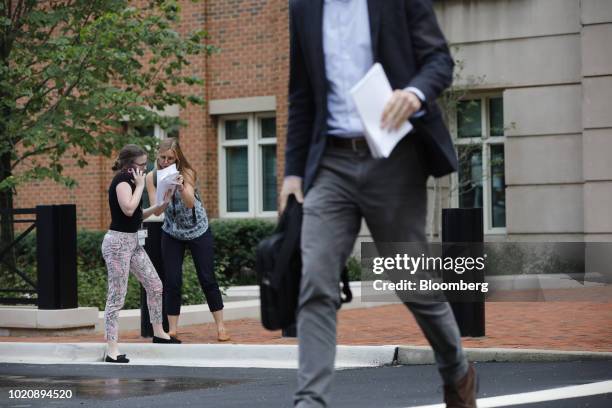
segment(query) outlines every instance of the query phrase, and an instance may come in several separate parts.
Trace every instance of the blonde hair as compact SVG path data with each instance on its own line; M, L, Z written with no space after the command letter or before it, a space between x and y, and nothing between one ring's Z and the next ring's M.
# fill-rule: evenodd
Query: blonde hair
M173 137L168 138L164 139L160 142L158 150L158 154L168 150L172 150L176 157L176 166L178 171L184 174L187 173L193 177L193 181L195 182L197 174L193 167L189 163L183 153L180 146L178 139ZM159 162L157 159L156 164L156 168L160 170Z

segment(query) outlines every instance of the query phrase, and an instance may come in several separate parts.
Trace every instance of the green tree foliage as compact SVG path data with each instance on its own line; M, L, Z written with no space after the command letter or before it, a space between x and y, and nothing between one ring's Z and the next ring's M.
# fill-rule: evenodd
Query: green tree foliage
M63 173L66 158L82 167L86 166L88 157L99 155L109 156L124 144L135 141L137 131L125 131L126 120L144 126L156 124L171 126L170 120L157 114L170 104L184 107L187 103L203 104L201 80L193 75L189 65L192 58L198 55L211 53L215 48L204 43L206 32L202 30L186 33L178 33L180 10L177 0L130 1L126 0L0 0L0 208L12 208L15 189L19 184L30 181L50 179L70 187L77 183ZM0 242L2 248L13 238L12 217L6 214L2 217ZM139 138L139 144L154 148L153 138Z
M68 151L80 166L86 166L86 155L108 155L135 135L123 132L122 123L130 119L146 124L165 122L152 108L161 111L168 105L204 102L199 95L180 93L181 85L197 85L203 83L187 69L190 56L213 50L202 43L207 33L201 30L183 35L176 31L180 11L177 1L158 0L146 2L140 8L125 0L49 0L45 1L23 0L18 1L2 0L0 6L0 152L2 159L0 190L13 189L19 182L49 178L73 186L74 181L62 175L62 158Z
M191 56L212 52L212 47L202 44L206 34L202 29L182 36L176 30L180 12L177 1L158 0L139 3L140 7L127 0L16 0L1 0L0 5L0 153L1 159L0 190L12 189L21 182L48 178L73 186L75 181L62 175L62 157L68 152L80 167L87 165L87 155L108 155L135 135L123 131L122 124L127 120L148 124L165 122L153 109L160 111L169 105L204 102L199 95L180 93L181 85L197 85L203 83L187 69Z

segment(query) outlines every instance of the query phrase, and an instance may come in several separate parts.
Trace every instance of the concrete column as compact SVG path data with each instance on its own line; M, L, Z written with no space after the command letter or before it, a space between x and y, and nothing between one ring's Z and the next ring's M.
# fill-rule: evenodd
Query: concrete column
M581 46L583 91L582 96L582 121L583 131L582 149L584 184L583 194L585 241L612 241L612 103L612 54L609 49L612 42L612 3L608 0L581 0Z

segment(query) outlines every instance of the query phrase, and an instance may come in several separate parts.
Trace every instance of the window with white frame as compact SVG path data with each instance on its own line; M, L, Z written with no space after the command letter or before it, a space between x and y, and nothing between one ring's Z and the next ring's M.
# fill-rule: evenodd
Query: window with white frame
M124 123L123 121L125 131L132 129L140 136L145 137L147 136L162 139L169 137L179 138L179 105L169 105L163 110L153 110L156 112L162 117L174 120L167 121L168 125L164 128L159 124L145 126L137 121L130 121L129 117L126 117Z
M457 203L460 208L483 208L485 233L504 233L506 224L505 172L504 167L504 145L505 141L503 119L503 98L499 95L485 95L462 100L458 102L456 113L456 133L455 141L459 158L459 169L457 177L457 187L456 195Z
M225 217L274 217L277 213L276 141L276 120L273 113L222 116L219 120L219 156L220 216Z
M149 136L154 137L158 139L163 139L169 137L179 138L179 128L178 124L170 126L169 128L165 129L160 126L161 125L156 124L151 126L135 126L135 129L139 136Z

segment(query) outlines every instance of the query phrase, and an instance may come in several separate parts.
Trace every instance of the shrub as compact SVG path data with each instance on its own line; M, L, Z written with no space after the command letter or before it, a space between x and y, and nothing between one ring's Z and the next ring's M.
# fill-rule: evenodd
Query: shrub
M255 248L261 239L272 233L275 223L268 221L247 219L245 220L211 220L211 226L215 239L215 275L221 288L234 284L256 284L256 277L254 272L255 258ZM107 271L101 252L101 245L106 231L80 230L77 235L78 298L80 306L93 306L103 310L105 306L107 287ZM204 298L190 253L186 251L183 267L183 284L182 299L184 305L203 303ZM36 236L33 231L21 241L16 250L18 267L36 282ZM124 308L140 308L139 282L130 274ZM6 273L3 268L0 277L0 287L27 288L25 282L12 273Z
M215 241L215 257L218 262L226 266L222 272L232 284L256 284L256 275L254 271L255 263L255 249L258 243L265 237L272 234L276 224L270 221L251 219L244 219L240 220L211 220L211 226Z
M98 266L94 268L84 268L81 263L78 270L78 290L79 306L92 306L104 311L107 292L107 271L105 266ZM183 272L182 302L184 305L199 304L204 303L204 296L198 281L193 262L191 256L187 254L184 261ZM130 274L128 282L128 289L124 305L124 309L136 309L140 308L140 285L134 275ZM224 282L224 277L217 277L220 285Z
M10 262L0 262L0 287L4 289L22 289L29 290L33 289L23 278L16 274L10 265L15 266L23 274L32 281L36 283L36 241L34 232L30 232L14 246L15 263ZM26 295L22 295L18 292L5 292L3 296L10 297L27 297ZM9 258L11 254L6 257Z
M362 279L362 271L361 262L356 257L352 256L347 260L347 265L349 281L361 281Z
M77 258L80 263L79 266L80 271L81 267L86 268L93 268L104 267L105 263L102 256L101 247L104 236L107 231L85 230L81 230L77 232Z
M93 268L84 268L79 265L78 274L78 300L79 306L96 307L101 310L105 309L107 290L107 272L105 266L100 266ZM140 285L133 275L130 275L128 282L128 289L125 300L124 309L135 309L140 307Z
M95 231L80 231L77 238L78 246L77 250L78 264L78 280L79 306L96 306L102 311L105 307L107 288L107 272L100 249L105 232ZM204 296L198 280L191 254L186 250L183 266L183 276L182 301L183 305L199 304L204 303ZM140 284L131 273L128 282L128 289L124 305L124 309L133 309L140 308ZM228 280L223 273L225 269L224 263L216 257L215 264L215 274L221 289L229 284Z

